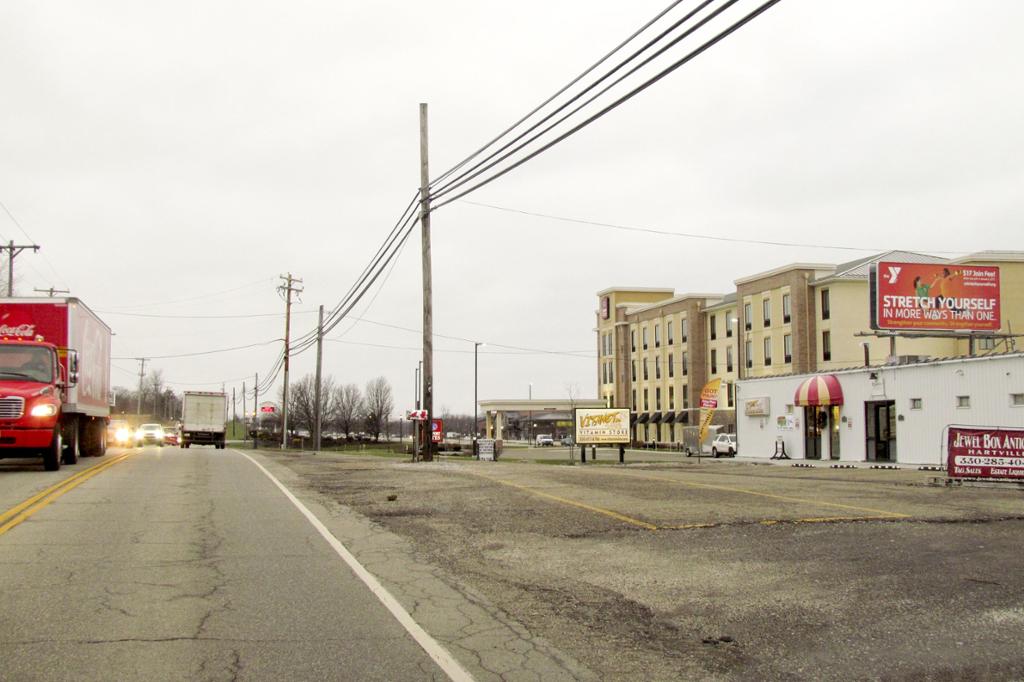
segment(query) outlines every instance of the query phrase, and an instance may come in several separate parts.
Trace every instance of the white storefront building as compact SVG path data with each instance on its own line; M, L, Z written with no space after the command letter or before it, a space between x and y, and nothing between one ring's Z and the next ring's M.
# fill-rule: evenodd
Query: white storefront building
M1024 352L999 355L933 360L909 364L868 367L817 374L748 379L737 381L737 426L738 448L740 456L769 459L784 454L792 459L898 463L917 465L944 465L946 458L946 430L948 426L1024 427Z

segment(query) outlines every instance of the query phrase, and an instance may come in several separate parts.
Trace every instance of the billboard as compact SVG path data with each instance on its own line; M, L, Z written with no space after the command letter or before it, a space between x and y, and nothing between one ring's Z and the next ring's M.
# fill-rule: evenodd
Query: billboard
M989 479L1024 480L1024 429L1017 428L962 427L952 426L948 430L947 451L948 476L952 478L982 478Z
M958 331L998 331L1001 327L1000 304L1000 276L998 267L933 263L910 263L881 261L871 268L871 328L881 330L927 331L937 330Z
M630 443L630 414L627 408L576 408L574 412L576 435L576 444L611 444Z

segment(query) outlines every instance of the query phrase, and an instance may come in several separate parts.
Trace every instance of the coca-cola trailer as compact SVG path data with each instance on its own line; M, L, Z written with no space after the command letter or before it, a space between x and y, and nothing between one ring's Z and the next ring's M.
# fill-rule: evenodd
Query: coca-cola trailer
M70 298L26 298L0 299L0 458L21 457L42 457L46 470L57 470L62 463L74 464L80 456L98 456L104 454L109 416L111 330L80 299Z

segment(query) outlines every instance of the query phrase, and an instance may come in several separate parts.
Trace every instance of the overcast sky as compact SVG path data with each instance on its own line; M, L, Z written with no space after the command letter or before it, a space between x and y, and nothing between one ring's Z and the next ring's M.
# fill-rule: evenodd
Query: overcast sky
M289 271L305 281L293 326L301 334L314 327L316 305L336 305L360 273L419 186L418 102L429 102L432 176L448 169L556 91L664 8L668 0L470 2L290 2L8 0L0 5L0 197L18 223L0 209L0 239L43 246L16 259L17 293L50 286L72 290L115 330L112 383L130 387L142 355L178 390L232 387L272 367L281 343L200 357L160 358L280 339L284 328L278 276ZM480 398L541 398L565 398L567 384L578 384L583 398L596 396L595 292L610 286L668 287L680 291L732 291L734 279L796 261L839 263L893 247L943 255L987 249L1020 249L1024 177L1023 2L784 0L749 25L573 137L463 200L433 214L434 329L437 334L489 342L480 356ZM337 326L325 348L325 373L362 386L378 374L391 380L398 410L411 409L420 334L352 319ZM366 320L418 330L422 324L418 229L390 274L355 311ZM473 343L437 338L435 409L466 413L473 409ZM587 221L732 238L849 247L862 250L773 246L636 233L485 208L467 201ZM312 351L294 358L293 377L313 370ZM519 354L496 344L571 354ZM696 6L684 1L671 16Z

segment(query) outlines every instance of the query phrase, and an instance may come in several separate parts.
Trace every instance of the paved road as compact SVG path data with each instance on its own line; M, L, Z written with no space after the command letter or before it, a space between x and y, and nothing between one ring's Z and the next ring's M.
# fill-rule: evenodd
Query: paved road
M258 467L236 451L150 447L137 451L81 484L0 537L0 573L3 585L0 656L3 679L91 680L222 679L448 679L446 675L289 500ZM0 465L0 512L52 484L103 461L89 459L48 476L16 463ZM122 454L114 450L104 461Z

